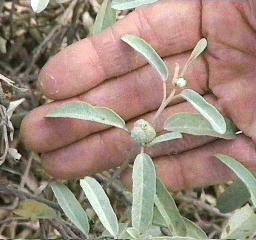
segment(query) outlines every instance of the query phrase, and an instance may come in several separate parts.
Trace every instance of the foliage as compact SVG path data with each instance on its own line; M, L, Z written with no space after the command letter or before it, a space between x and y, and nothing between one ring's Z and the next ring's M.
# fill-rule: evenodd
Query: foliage
M253 239L254 233L255 235L256 223L256 215L253 210L249 205L247 205L242 208L238 210L236 210L225 226L221 236L222 239L239 239L243 240L248 239Z
M41 219L52 219L57 218L56 212L51 208L47 205L34 200L26 200L22 202L18 208L14 210L14 213L22 218L27 219L27 218L32 220Z
M89 234L89 224L87 216L85 212L79 202L78 202L73 194L65 185L56 183L52 183L51 185L52 191L53 191L56 198L63 211L79 230L85 234Z
M127 238L132 239L192 239L196 236L197 239L205 239L205 233L200 229L196 227L188 220L184 220L180 214L171 195L159 179L156 182L156 174L152 160L149 155L144 153L144 148L149 147L161 142L177 139L182 137L181 133L200 135L205 135L229 139L235 138L236 134L236 129L230 120L224 118L214 106L209 103L197 93L189 88L181 91L180 96L192 104L201 115L189 114L185 113L176 115L165 122L165 129L172 132L157 136L156 132L151 124L142 119L135 122L134 126L131 130L131 137L141 145L141 153L136 157L133 168L133 195L132 214L131 218L132 224L131 228L126 226ZM104 191L98 183L92 178L87 178L81 181L81 185L88 199L102 223L114 238L118 238L118 226L116 217ZM150 45L140 38L130 35L125 35L121 39L133 48L147 60L159 74L164 84L164 89L166 86L166 81L170 81L169 76L169 71L165 63ZM109 109L104 109L104 112L82 111L80 109L81 103L73 103L71 112L70 106L65 106L61 109L55 112L50 114L50 117L71 117L77 119L89 120L103 123L114 126L116 125L116 120L110 115L114 112ZM217 158L235 171L247 187L251 195L252 202L255 204L255 192L256 180L252 174L244 167L239 163L230 157L222 155L217 155ZM166 237L162 236L154 237L148 233L153 224L153 216L155 211L160 215L165 225L170 231L170 237ZM206 47L206 40L200 40L185 66L186 69L190 62L196 58ZM229 226L231 226L232 234L228 233L222 235L225 237L231 236L236 236L244 225L243 221L237 228L233 222L237 216L230 218ZM164 96L162 106L166 106L166 101L173 100L174 94L169 97ZM251 225L247 229L250 238L254 231ZM175 84L179 77L172 80L174 90L179 86ZM156 119L164 108L164 107L161 110L156 117ZM98 119L104 119L104 121L99 121ZM124 121L120 120L123 124L125 127Z
M223 213L228 213L240 208L247 203L250 198L250 194L244 183L239 179L238 179L234 182L218 197L216 207ZM235 202L234 200L235 198Z
M166 120L165 125L164 123L164 128L168 131L178 132L188 134L201 136L204 135L210 136L227 139L234 139L236 136L236 132L237 130L233 123L228 119L225 119L226 125L226 131L224 134L220 134L214 130L209 122L204 117L199 114L181 113L179 113Z
M112 3L112 8L116 9L117 10L128 10L130 9L139 7L145 5L154 3L160 0L113 0Z
M143 56L152 66L159 74L161 77L163 81L167 81L169 76L169 72L168 68L164 62L154 49L146 42L142 39L136 36L130 35L123 35L121 39L133 48Z
M104 0L98 13L96 17L95 22L93 26L92 34L94 35L99 33L103 31L116 22L116 12L115 10L111 8L111 0Z
M131 226L118 223L117 217L103 188L94 178L88 177L80 180L80 184L89 202L103 225L112 237L116 239L124 238L131 239L206 239L206 234L200 228L187 219L182 217L171 194L157 177L153 161L150 156L145 153L145 149L159 143L182 138L182 134L201 135L210 136L227 139L234 139L236 135L236 128L230 120L223 117L219 111L198 93L191 89L183 89L188 85L184 75L192 62L203 53L207 46L207 40L203 38L197 44L181 71L176 63L173 76L164 61L150 45L145 40L133 35L123 35L120 40L127 44L143 57L158 73L163 85L164 94L162 102L154 117L153 122L149 123L142 119L136 122L131 130L128 130L124 120L111 109L94 106L79 101L65 106L47 116L53 118L69 118L96 122L120 128L131 133L131 137L140 145L141 151L136 157L133 167L133 196L131 216ZM221 237L225 239L252 239L255 233L256 225L256 217L253 209L256 205L256 180L253 174L240 163L229 156L219 154L215 156L224 164L234 171L246 187L253 206L247 205L234 213L227 222ZM52 188L58 202L66 215L86 236L89 232L89 225L87 215L70 191L62 184L53 184ZM111 5L110 1L105 0L96 19L93 34L99 33L113 24L116 20L116 10L124 10L131 9L156 2L156 0L113 0ZM186 113L178 114L167 120L164 127L168 132L162 135L156 132L154 124L167 105L175 98L179 97L189 102L200 114L190 114ZM35 12L40 12L47 7L49 0L31 0L31 5ZM170 231L167 233L159 232L157 237L151 232L161 222ZM170 95L166 97L167 87L170 82L172 86ZM240 204L232 206L231 211L244 204L245 198ZM17 211L19 215L24 216L23 211Z

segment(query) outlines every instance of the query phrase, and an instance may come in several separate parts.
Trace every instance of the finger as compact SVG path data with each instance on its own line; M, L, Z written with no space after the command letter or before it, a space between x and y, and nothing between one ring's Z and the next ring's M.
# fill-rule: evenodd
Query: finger
M80 177L87 175L89 175L118 166L129 157L134 157L136 153L138 153L139 148L131 138L129 134L122 130L113 128L92 135L79 141L62 148L56 150L42 155L43 164L49 173L55 177L68 179ZM160 145L151 149L149 153L153 156L159 156L163 154L171 154L191 149L212 141L213 138L207 137L190 137L180 140ZM169 117L181 110L185 112L195 112L187 103L182 103L177 105L167 108L159 120L159 126L163 126L163 122ZM149 121L153 118L153 113L145 115L142 117ZM211 102L215 102L213 98ZM161 129L157 129L159 132Z
M47 152L69 144L107 127L97 124L93 124L87 121L82 121L66 119L45 119L47 114L63 106L67 103L78 99L99 106L104 106L112 109L122 116L126 121L140 115L150 112L158 108L160 104L162 95L162 82L157 77L157 73L154 72L150 66L146 66L138 70L130 73L126 75L105 83L80 96L69 100L58 101L38 108L32 111L24 120L21 127L21 134L23 141L27 147L38 152ZM190 87L201 93L207 92L207 78L205 62L201 59L194 63L185 76L190 81ZM168 58L167 63L170 67L176 62L183 64L189 56L189 52L178 56Z
M256 85L255 76L248 76L241 79L234 79L233 81L229 81L220 85L215 86L212 88L213 92L218 98L218 104L223 113L228 117L232 119L239 129L243 131L244 134L252 138L256 144L256 113L254 110L256 107L256 98L255 93ZM251 73L254 74L254 72Z
M119 166L125 161L129 159L134 159L139 152L140 148L130 137L128 134L118 129L112 129L111 133L103 132L96 134L63 148L42 155L42 165L51 176L57 179L77 179ZM192 149L210 142L214 139L210 137L184 136L185 138L161 144L148 150L152 156L160 156L163 154L175 154Z
M128 33L136 35L141 37L150 43L163 57L180 53L192 49L200 38L199 26L200 16L200 6L199 1L180 1L169 0L148 8L144 8L134 12L129 15L107 31L95 37L83 40L63 50L49 61L43 69L39 76L41 87L46 96L53 99L63 99L78 95L96 86L105 80L125 74L145 64L145 60L139 56L129 47L120 40L121 36Z
M202 187L226 182L235 178L235 174L230 170L222 163L213 156L218 153L225 154L235 158L253 171L256 171L256 149L254 143L247 137L241 134L236 140L217 140L214 142L198 148L176 155L167 156L156 158L155 162L157 173L167 186L174 191L178 191L184 189L191 189L197 187ZM122 179L126 186L131 187L131 170L129 170L123 174Z

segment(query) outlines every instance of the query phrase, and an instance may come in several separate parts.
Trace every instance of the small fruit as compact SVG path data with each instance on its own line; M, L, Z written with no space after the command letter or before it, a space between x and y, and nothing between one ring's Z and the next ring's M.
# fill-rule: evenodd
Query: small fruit
M178 78L176 82L176 86L180 87L178 88L182 88L186 87L187 83L187 79L186 81L184 78Z
M151 126L151 124L146 121L142 119L136 121L132 130L131 131L131 137L137 142L143 145L145 145L150 142L156 137L156 133L155 129Z

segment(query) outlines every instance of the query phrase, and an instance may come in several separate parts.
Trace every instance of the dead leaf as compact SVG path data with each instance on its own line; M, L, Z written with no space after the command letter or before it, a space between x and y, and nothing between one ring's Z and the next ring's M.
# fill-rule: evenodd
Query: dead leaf
M56 212L50 207L43 203L33 200L24 200L17 209L13 211L15 214L19 216L24 218L33 220L40 219L52 219L57 218Z

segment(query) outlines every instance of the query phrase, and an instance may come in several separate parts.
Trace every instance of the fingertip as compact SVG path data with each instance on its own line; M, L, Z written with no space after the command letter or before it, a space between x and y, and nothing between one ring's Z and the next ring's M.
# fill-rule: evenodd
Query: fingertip
M33 141L31 141L30 120L30 114L29 114L25 116L21 123L20 130L20 135L21 141L26 149L31 150L33 150Z
M54 84L51 83L51 79L53 80L54 78L49 76L47 73L47 70L46 72L45 67L43 67L43 68L40 72L38 78L38 86L42 93L47 97L51 99L54 98L54 93L53 95L54 90L50 87ZM52 94L51 91L48 90L50 89L52 90Z
M58 100L70 98L81 94L96 86L99 83L105 79L103 71L99 66L97 55L89 39L84 39L65 48L51 58L47 62L39 74L39 85L43 93L49 98L54 100Z
M52 133L50 131L46 131L47 125L46 127L45 121L42 110L43 107L38 107L40 108L35 109L28 114L26 115L21 124L20 130L20 134L21 140L26 149L41 153L47 151L52 144L53 140L52 142L46 141L43 140L48 139L54 139L48 135Z
M59 79L60 79L59 72L62 71L58 68L60 67L54 63L54 59L51 58L43 67L40 72L38 78L38 84L39 88L45 96L51 99L56 100L63 98L60 96L59 95L60 91L59 86L60 86Z

